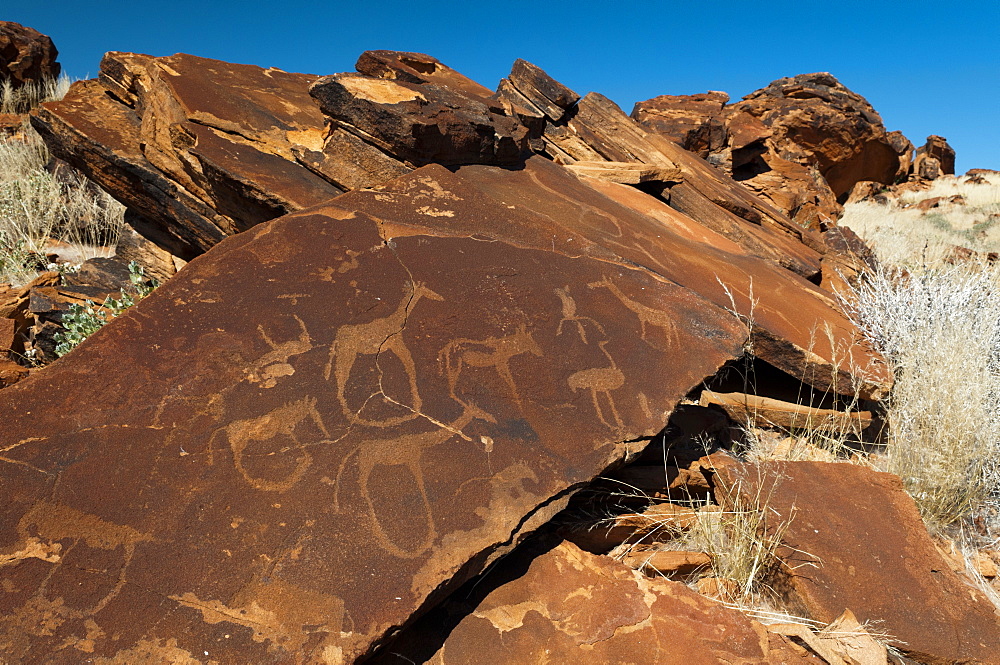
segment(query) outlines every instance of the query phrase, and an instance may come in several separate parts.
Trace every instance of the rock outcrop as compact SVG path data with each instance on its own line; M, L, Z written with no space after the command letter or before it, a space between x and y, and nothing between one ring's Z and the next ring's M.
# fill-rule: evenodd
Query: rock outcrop
M569 543L562 543L533 561L525 574L491 593L462 620L428 662L432 665L495 665L554 662L599 665L610 663L631 663L638 665L703 663L778 664L793 665L822 662L788 639L768 632L764 626L735 610L701 596L678 582L648 578L609 558L585 553Z
M819 660L794 640L682 585L641 575L652 563L678 577L711 564L708 551L635 553L620 563L564 543L530 560L525 576L493 586L485 572L557 531L553 519L581 488L627 481L661 503L624 512L619 526L668 517L681 532L701 518L668 502L695 495L709 501L733 459L704 453L699 435L733 430L725 410L679 403L736 361L755 362L799 390L877 399L893 379L820 284L866 260L857 237L804 230L781 211L676 142L643 127L596 92L581 96L521 60L494 93L425 54L371 51L360 56L354 73L319 77L177 55L107 54L98 81L79 82L63 102L47 104L32 120L58 153L129 205L128 222L161 249L130 239L130 248L170 280L60 360L1 392L0 479L8 500L0 507L0 654L13 662L351 663L390 657L389 647L448 605L462 585L492 587L421 662L462 663L564 661L811 663ZM48 325L89 289L117 287L120 270L97 261L77 278L46 277L24 290L0 290L0 342L13 344L30 319ZM746 111L737 122L691 124L682 137L700 137L710 158L721 125L736 161L759 159L776 129ZM810 410L770 399L769 418L797 427L800 415L850 418L852 432L874 420L870 413ZM814 616L849 616L811 592L795 591ZM702 584L707 594L725 600L733 581L714 578ZM898 501L877 516L915 529ZM697 104L724 109L725 100L709 95ZM860 602L851 608L863 619L878 613Z
M29 27L7 21L0 21L0 82L9 81L15 89L29 83L38 83L46 79L55 79L60 75L61 67L56 60L58 52L50 38Z
M878 114L864 98L848 89L828 73L818 73L780 79L730 105L726 93L711 92L703 95L678 96L666 95L637 103L632 114L645 128L676 141L710 161L796 221L815 229L836 221L841 212L840 206L858 181L872 181L889 185L909 174L913 147L900 132L887 132Z
M913 163L913 172L917 178L925 180L933 180L943 175L955 175L955 152L944 137L932 135L927 137L925 145L917 149Z

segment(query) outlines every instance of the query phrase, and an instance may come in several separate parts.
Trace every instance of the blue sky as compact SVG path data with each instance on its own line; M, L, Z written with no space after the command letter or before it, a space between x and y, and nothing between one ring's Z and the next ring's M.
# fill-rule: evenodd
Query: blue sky
M945 136L957 152L957 170L1000 167L1000 0L827 2L653 2L639 3L549 0L481 2L406 1L250 3L206 0L70 2L60 0L10 1L0 17L33 27L54 38L65 71L75 79L96 75L101 55L110 50L166 55L177 52L316 74L350 71L359 53L370 48L425 52L492 88L519 56L535 63L578 92L600 91L630 112L634 103L660 94L688 94L712 89L727 91L734 100L783 76L827 70L871 102L890 130L899 129L918 146L929 133Z

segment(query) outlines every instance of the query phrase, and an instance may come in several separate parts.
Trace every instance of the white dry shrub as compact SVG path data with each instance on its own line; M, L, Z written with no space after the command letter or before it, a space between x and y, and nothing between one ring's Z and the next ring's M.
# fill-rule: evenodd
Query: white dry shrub
M51 158L40 136L26 125L23 138L0 138L0 283L22 283L33 278L35 271L31 259L32 255L43 258L46 238L56 238L79 246L85 255L87 247L115 243L122 227L124 207L76 171L64 167L58 174L46 168Z
M886 469L899 475L931 528L940 529L974 517L996 527L995 510L1000 488L1000 270L986 265L967 263L958 265L926 264L904 272L884 267L868 275L845 303L864 336L883 354L895 375L895 385L886 403L889 428Z

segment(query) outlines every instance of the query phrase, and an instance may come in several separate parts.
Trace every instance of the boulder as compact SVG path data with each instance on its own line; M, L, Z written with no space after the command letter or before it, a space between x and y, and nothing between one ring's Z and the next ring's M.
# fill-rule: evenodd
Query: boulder
M913 172L919 179L932 180L944 175L955 175L955 152L944 137L932 135L927 137L925 145L917 149L913 165Z
M733 107L756 117L772 131L771 141L774 151L781 157L804 164L815 164L839 200L844 199L856 182L866 179L891 185L900 169L900 152L894 143L899 139L889 137L878 114L862 96L850 90L828 73L815 73L780 79L746 96Z
M782 636L772 635L760 624L737 611L695 593L679 582L646 578L611 558L589 554L564 542L534 560L523 575L495 589L463 618L428 662L434 665L468 665L565 663L594 664L615 663L685 665L690 663L789 664L820 662Z
M183 260L193 258L225 237L291 211L317 204L344 191L297 162L293 151L298 147L322 149L325 119L307 89L318 77L217 61L183 54L161 58L136 54L108 53L102 61L100 79L75 82L64 100L46 104L32 115L32 123L56 156L64 159L128 207L130 221L139 233Z
M636 104L631 117L648 130L669 138L684 148L706 159L711 155L723 151L727 146L729 137L724 109L730 97L725 92L710 91L704 94L688 95L663 95Z
M990 600L955 574L923 526L917 507L904 490L899 477L853 464L817 462L767 462L756 466L721 468L717 492L731 496L733 492L762 499L784 528L779 553L785 563L786 587L793 608L822 623L832 622L848 608L862 623L869 622L890 637L890 644L920 663L1000 663L1000 621ZM863 488L863 501L858 498L858 488Z
M700 155L798 223L818 230L835 222L842 212L840 205L858 180L871 180L887 185L905 178L910 170L913 146L900 132L886 132L877 114L863 97L847 89L829 74L809 74L779 80L733 104L726 105L729 96L716 92L685 96L665 95L637 103L632 115L647 130L673 140Z
M561 510L572 491L636 451L636 439L657 433L674 404L693 386L741 353L748 331L739 321L697 293L596 247L580 236L540 229L541 248L487 234L540 216L518 202L554 196L540 184L503 204L445 186L433 165L376 194L391 201L398 190L410 191L409 215L367 214L362 191L229 237L50 368L2 391L5 501L0 511L0 556L6 579L0 599L0 651L15 662L43 652L53 659L108 658L113 662L204 657L224 662L354 661ZM500 197L508 170L480 166L476 182Z
M7 21L0 21L0 82L9 81L15 89L29 83L38 83L46 79L57 79L62 68L56 61L58 52L50 38L29 27Z

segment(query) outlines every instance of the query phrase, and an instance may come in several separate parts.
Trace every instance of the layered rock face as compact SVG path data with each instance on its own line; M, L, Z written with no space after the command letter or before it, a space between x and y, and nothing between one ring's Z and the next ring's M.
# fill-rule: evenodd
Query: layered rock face
M50 38L29 27L7 21L0 21L0 82L9 81L15 89L27 83L36 83L46 79L56 79L59 75L62 69L56 60L58 52Z
M913 146L898 132L887 132L879 115L864 98L848 89L829 73L815 73L780 79L728 106L725 93L685 96L661 96L636 104L632 116L646 128L679 142L683 147L697 152L798 222L814 228L837 219L841 205L857 181L872 181L888 185L909 174Z
M797 389L875 399L893 380L821 284L865 252L859 238L810 232L697 155L636 122L599 94L579 95L522 60L493 92L423 54L375 51L362 54L355 73L318 77L195 58L109 53L98 81L78 82L68 98L38 111L33 121L59 153L97 179L130 207L129 223L174 254L193 258L169 281L64 358L1 392L0 479L8 500L0 507L0 651L9 662L360 663L404 659L433 663L652 662L816 663L818 658L791 639L675 582L649 579L619 563L563 542L532 558L522 577L497 584L489 574L530 537L557 534L553 519L579 490L644 454L651 438L661 442L656 471L665 474L668 421L678 404L736 360L758 363ZM876 478L817 476L830 492L812 500L810 480L790 482L777 507L809 497L809 521L789 533L791 552L830 546L806 532L810 523L837 531L831 514L870 483L888 508L865 512L868 527L894 520L910 531L912 512ZM422 657L394 645L433 610L455 602L464 583L488 589L460 619ZM790 596L824 621L850 608L875 621L890 610L855 589L830 599L789 575ZM980 657L997 639L977 597L942 620L965 617L985 636L966 650L947 641L948 622L914 654ZM686 489L725 497L723 456L698 453L655 496ZM2 298L19 313L33 300L69 296L40 284ZM772 129L746 112L740 140L746 157ZM873 546L878 556L927 556L922 542ZM853 584L831 551L830 588ZM731 427L724 410L702 415L715 431ZM692 125L687 132L713 146L715 129ZM739 466L746 488L763 476ZM685 565L703 565L709 555L690 552Z

